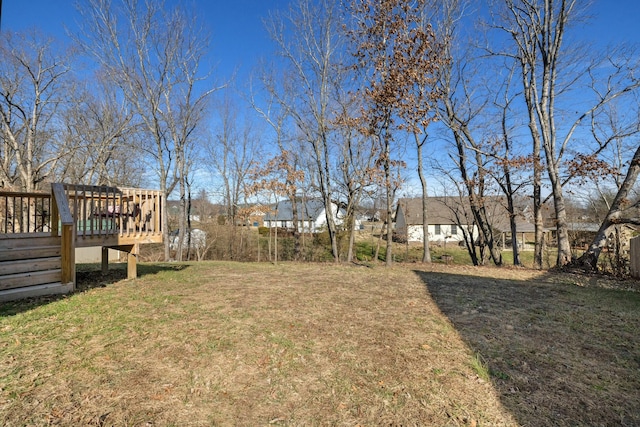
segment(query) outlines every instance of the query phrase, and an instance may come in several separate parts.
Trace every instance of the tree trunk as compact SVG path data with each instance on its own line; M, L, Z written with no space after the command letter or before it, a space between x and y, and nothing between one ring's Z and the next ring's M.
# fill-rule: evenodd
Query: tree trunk
M465 229L461 227L466 248L471 259L473 265L478 267L479 262L476 250L476 246L474 242L474 237L472 233L471 234Z
M355 235L355 217L348 214L348 227L349 233L348 242L347 259L347 263L353 262L354 255Z
M413 134L416 138L418 173L421 185L422 193L422 203L423 233L423 252L422 263L432 263L429 244L428 221L428 208L427 204L428 194L426 177L424 173L423 160L423 146L426 139L426 134L422 142L417 140L417 135ZM408 234L407 236L407 243L408 241Z
M184 183L184 177L180 177L179 192L180 200L179 198L178 239L176 253L176 261L183 261L184 244L186 233L188 233L187 227L186 214L187 207L186 202L186 191Z
M607 237L612 227L624 221L620 219L623 211L628 200L629 193L634 186L640 173L640 145L635 152L624 180L615 197L606 216L588 249L583 255L574 262L574 265L589 269L594 271L597 270L597 265L600 254L607 242Z
M297 260L299 259L301 252L300 236L299 221L298 205L295 194L289 196L289 198L292 208L293 233L294 241L294 259ZM304 211L304 202L302 205ZM304 218L305 212L302 213Z
M191 250L192 244L191 237L191 211L192 207L191 190L191 186L188 180L186 184L187 186L187 195L186 216L187 230L189 230L187 241L187 250L186 259L189 260L191 255ZM198 261L200 261L200 257L198 253ZM202 242L198 242L199 245ZM201 220L202 222L202 217Z
M327 224L327 228L331 244L332 254L334 258L334 262L339 263L339 254L337 240L337 234L336 225L334 219L333 207L333 203L331 199L331 193L329 190L328 184L325 188L324 184L322 190Z
M390 150L388 136L385 140L385 152L384 169L386 193L386 208L387 216L386 223L387 227L386 234L387 235L386 248L385 263L388 268L393 264L392 243L393 238L392 215L393 193L391 179Z
M170 257L170 245L169 226L168 222L167 201L167 191L166 182L161 179L160 184L162 194L161 203L162 221L162 225L164 248L164 262L169 261Z
M278 226L276 222L276 224L274 236L274 264L276 264L277 266L278 260Z
M568 232L568 226L566 210L564 198L561 185L558 180L552 183L554 204L556 218L557 244L558 253L556 262L558 266L563 266L572 262L572 255Z
M520 254L520 250L518 245L517 232L517 226L514 212L513 201L512 197L508 197L508 201L510 218L510 225L512 245L513 257L513 266L521 266ZM525 243L523 239L523 248Z
M381 243L382 238L387 229L387 221L385 220L381 228L380 233L377 240L376 247L373 260L377 262L379 259L379 255Z

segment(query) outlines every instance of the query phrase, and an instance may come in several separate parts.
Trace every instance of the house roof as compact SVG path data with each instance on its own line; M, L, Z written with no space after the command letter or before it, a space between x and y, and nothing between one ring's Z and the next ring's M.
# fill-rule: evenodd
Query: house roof
M467 197L451 197L447 196L439 197L427 197L427 212L429 224L455 224L472 222L470 205ZM406 224L411 225L423 225L422 198L404 198L398 200L398 211L402 210Z
M589 222L571 222L567 224L569 231L584 232L598 232L600 225L599 223Z
M324 209L324 204L322 200L318 199L309 199L305 203L299 202L296 203L298 216L299 220L313 220L317 219ZM293 217L292 205L290 201L286 200L287 201L280 201L273 205L271 207L270 211L265 215L264 220L269 221L291 221Z
M472 224L473 220L468 197L450 196L442 197L427 197L427 206L428 224ZM491 226L497 230L509 231L509 217L506 208L506 198L497 196L486 196L484 200L488 218ZM423 225L422 198L403 198L398 200L398 211L402 210L407 225ZM527 221L523 215L517 215L516 220L517 232L534 232L534 225Z

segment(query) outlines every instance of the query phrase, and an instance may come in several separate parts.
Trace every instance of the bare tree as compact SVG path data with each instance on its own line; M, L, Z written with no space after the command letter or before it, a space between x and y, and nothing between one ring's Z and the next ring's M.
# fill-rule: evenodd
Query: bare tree
M600 253L606 245L608 235L611 229L617 225L626 224L640 225L640 219L633 217L624 217L624 212L640 207L640 202L631 203L629 196L640 174L640 146L638 146L630 163L624 179L615 197L611 203L609 210L587 251L575 262L576 265L587 268L590 270L597 270L597 265Z
M241 205L247 203L247 198L244 193L249 173L260 154L259 139L255 132L252 124L240 117L238 107L229 96L225 96L219 106L220 120L217 126L218 131L206 147L206 163L211 166L211 172L222 180L221 196L225 206L227 219L230 224L236 225L237 214Z
M440 73L440 83L443 94L437 116L451 134L454 146L451 158L455 166L456 174L450 175L458 190L463 190L464 194L469 200L469 209L480 232L481 244L488 247L491 258L495 265L502 265L502 257L491 227L485 203L487 189L490 185L489 165L493 159L486 155L480 121L484 114L489 97L487 93L477 95L468 76L475 74L479 65L468 59L468 52L460 52L455 45L457 40L456 31L457 20L454 13L446 15L441 25L448 36L446 55L450 60ZM477 81L473 83L481 86L481 81Z
M253 92L251 102L256 112L264 119L273 132L274 142L280 154L290 159L289 170L284 176L289 177L306 177L313 174L304 165L300 141L290 135L291 108L294 108L296 93L285 79L276 78L276 71L264 65L260 75L260 83L266 91L266 96L261 103L257 101ZM286 194L291 206L292 214L294 245L294 257L298 258L301 253L302 239L304 235L299 228L299 218L301 214L298 210L298 202L300 182L286 181L286 187L295 190ZM305 174L303 170L310 173Z
M216 180L213 186L221 191L217 195L224 202L226 223L231 236L228 240L229 252L234 259L245 240L246 227L236 227L240 225L247 225L248 218L245 214L248 201L248 196L245 192L248 182L250 172L262 153L260 145L261 141L252 123L246 118L240 117L238 105L229 96L225 96L218 108L220 118L216 125L217 132L206 145L203 160Z
M341 19L337 2L333 0L299 0L294 2L286 13L273 15L267 22L269 32L278 48L278 52L285 60L285 76L288 83L284 92L271 92L286 111L287 110L305 142L311 148L310 152L314 165L314 174L317 178L317 185L325 206L327 226L334 260L339 261L336 224L332 215L333 188L331 146L331 137L333 117L332 102L333 88L340 85L334 82L345 76L339 56L343 49Z
M96 60L113 83L118 85L142 124L149 143L141 148L154 159L156 172L160 188L167 197L177 187L179 191L181 212L179 221L178 258L182 257L182 244L187 223L187 188L190 146L195 143L195 131L202 122L209 96L215 90L205 81L209 76L209 70L202 71L201 62L207 51L208 38L195 18L189 16L183 8L168 9L163 2L144 2L136 0L120 0L116 5L110 0L89 0L89 7L79 11L85 17L81 44ZM169 237L165 235L165 259L169 258ZM166 212L166 196L161 207ZM163 229L168 233L168 228L165 222Z
M575 261L574 265L594 271L598 269L598 260L603 248L607 245L610 235L622 225L640 225L637 217L638 197L636 184L640 169L640 151L637 134L640 133L640 117L637 101L625 105L613 103L592 119L592 136L599 146L607 149L591 155L578 154L568 162L570 175L576 177L579 183L584 184L594 190L589 198L596 218L601 221L599 229L586 252ZM616 256L619 257L620 247L616 245ZM630 159L629 153L634 153Z
M141 185L144 171L144 164L137 146L136 127L132 120L133 114L124 101L118 99L118 95L112 84L106 83L99 76L91 81L92 91L87 86L88 82L78 82L73 93L75 101L64 112L60 120L63 126L60 137L69 148L68 155L60 162L57 172L58 179L85 184L118 186L120 185L137 186Z
M512 243L513 264L517 266L522 265L520 258L520 250L517 239L517 218L520 212L517 207L516 198L525 186L530 185L530 179L523 177L523 169L528 169L532 166L531 156L517 153L517 138L514 138L515 127L510 117L517 116L513 106L517 99L517 94L512 94L510 90L514 73L512 67L500 89L496 94L494 104L499 125L495 132L495 140L487 147L490 151L486 154L494 160L494 165L489 170L506 199L506 207L509 217L509 225Z
M348 245L346 259L349 263L353 261L355 241L357 211L364 197L379 179L379 170L376 166L376 160L379 154L368 139L358 131L357 116L360 104L356 95L345 91L342 97L339 97L339 107L342 112L336 125L339 137L342 141L340 154L337 161L339 170L337 182L338 192L342 193L346 202L344 228L348 234Z
M400 105L399 115L403 121L401 128L413 136L417 157L417 169L422 191L422 216L425 220L423 227L423 253L422 262L430 263L429 235L426 220L428 216L427 202L428 198L427 183L425 168L424 149L428 139L428 126L437 119L437 103L443 97L443 92L437 84L441 68L446 67L449 59L445 54L448 34L436 34L428 20L433 17L432 6L428 3L421 3L416 10L415 24L405 29L408 33L403 36L414 43L408 44L404 53L400 52L401 57L407 58L404 73L413 76L406 84L406 91L403 95ZM448 15L455 12L447 9L451 4L443 2L444 15Z
M534 180L534 208L536 220L536 265L541 266L542 234L541 197L543 163L546 170L553 196L558 242L557 264L561 266L571 262L572 256L568 233L568 227L562 176L563 159L575 132L586 118L590 117L605 105L637 88L639 83L633 76L633 67L619 55L611 55L604 59L572 56L564 43L569 25L581 15L581 4L576 0L505 0L505 11L498 20L496 27L505 32L513 43L513 50L504 54L519 64L524 97L529 120L529 127L533 142ZM594 92L593 101L573 118L563 120L569 126L562 126L557 119L562 95L584 83L585 79L591 79L593 88L601 87ZM578 51L573 45L571 51ZM602 69L608 69L604 75ZM541 156L544 152L544 164Z
M27 35L3 32L0 37L0 112L0 141L1 145L0 170L0 186L26 191L32 191L40 188L42 182L47 179L63 156L68 153L70 148L61 143L55 144L58 130L56 122L65 100L65 86L69 77L70 59L67 55L55 51L54 42L34 33Z

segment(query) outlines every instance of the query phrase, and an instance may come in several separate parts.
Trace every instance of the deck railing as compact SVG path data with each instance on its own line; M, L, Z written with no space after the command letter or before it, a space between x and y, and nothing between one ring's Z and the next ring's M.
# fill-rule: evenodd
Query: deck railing
M70 209L76 224L76 237L78 241L95 237L103 237L110 236L122 238L130 238L162 235L162 213L161 209L162 193L157 190L152 190L133 188L64 184L64 188L69 202Z
M0 234L22 234L46 232L50 231L51 197L50 193L26 192L14 192L0 191Z
M162 235L162 192L155 190L121 187L97 186L66 184L52 184L52 194L58 188L58 196L66 198L75 224L74 230L77 240L89 239L93 237L111 237L130 238ZM52 234L59 235L60 225L60 217L52 218L52 213L56 207L52 205L52 197L51 193L0 191L0 234L18 234L47 233L58 230Z

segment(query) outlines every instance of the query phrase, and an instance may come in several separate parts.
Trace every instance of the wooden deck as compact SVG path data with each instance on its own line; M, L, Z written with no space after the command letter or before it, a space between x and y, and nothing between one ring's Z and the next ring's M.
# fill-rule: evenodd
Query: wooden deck
M128 277L136 277L136 263L139 244L163 243L163 223L162 200L164 196L160 191L132 188L62 184L51 185L51 193L0 192L0 300L15 299L20 297L75 290L75 249L85 247L103 247L102 268L106 270L108 262L108 249L112 248L128 253Z

